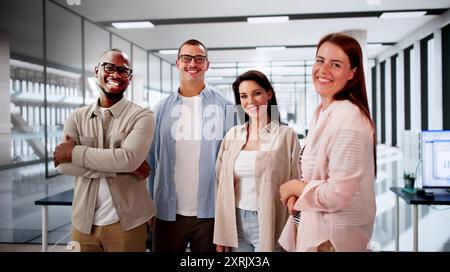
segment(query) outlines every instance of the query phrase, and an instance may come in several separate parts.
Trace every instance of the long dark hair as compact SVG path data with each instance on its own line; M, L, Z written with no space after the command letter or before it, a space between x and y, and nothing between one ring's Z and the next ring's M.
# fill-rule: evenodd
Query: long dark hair
M348 56L350 63L352 69L356 68L353 78L347 82L343 89L334 95L333 100L348 100L360 109L369 121L373 129L373 146L375 170L375 176L377 171L376 158L377 158L376 153L376 130L370 114L366 89L363 62L363 57L361 47L357 40L350 36L342 33L331 33L322 38L317 45L316 55L322 44L329 42L337 46L344 51L344 53Z
M272 96L268 103L267 110L268 116L272 121L272 115L280 124L280 116L277 103L275 92L270 82L263 72L255 70L250 70L238 76L232 85L236 105L241 105L239 89L239 85L244 81L254 81L259 85L267 92L272 91ZM241 123L248 122L250 119L248 115L244 112L242 106L238 107L239 112L239 116Z

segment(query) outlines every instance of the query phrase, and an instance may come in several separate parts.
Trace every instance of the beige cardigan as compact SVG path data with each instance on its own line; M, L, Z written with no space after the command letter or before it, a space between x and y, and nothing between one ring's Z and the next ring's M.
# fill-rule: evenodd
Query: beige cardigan
M310 124L310 130L305 142L305 148L301 160L301 169L304 180L309 182L294 206L296 210L303 211L297 233L295 227L290 216L279 242L287 251L315 251L319 245L328 240L332 243L336 251L365 251L372 234L373 227L376 211L374 186L373 130L369 122L357 106L346 100L344 101L335 101L322 112L323 117L318 120L321 105L316 110Z
M258 205L258 211L260 246L260 251L273 251L281 249L277 241L288 217L287 209L280 200L279 187L282 183L299 177L298 164L298 159L300 147L296 134L292 128L284 125L280 125L275 121L260 129L260 149L256 154L255 177ZM216 170L217 176L214 239L215 244L231 247L237 247L238 243L235 211L234 164L236 159L247 139L247 124L233 127L227 134L222 142L216 164Z

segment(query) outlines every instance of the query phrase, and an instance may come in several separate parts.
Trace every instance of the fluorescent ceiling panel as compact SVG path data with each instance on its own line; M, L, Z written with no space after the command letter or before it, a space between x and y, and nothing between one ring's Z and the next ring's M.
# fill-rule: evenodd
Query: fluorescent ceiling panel
M408 18L417 18L425 15L426 13L426 11L413 11L411 12L385 12L381 14L379 18L382 19L389 19Z
M133 22L115 22L110 24L119 29L129 29L148 28L154 28L155 26L149 21L137 21Z
M289 20L289 16L273 16L269 17L248 17L247 19L248 23L252 24L265 23L277 23L288 22Z

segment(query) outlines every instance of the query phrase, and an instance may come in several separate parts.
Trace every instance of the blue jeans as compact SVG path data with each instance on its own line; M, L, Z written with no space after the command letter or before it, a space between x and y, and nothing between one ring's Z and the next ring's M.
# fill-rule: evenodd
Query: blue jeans
M236 218L238 238L238 248L232 248L233 252L259 252L259 228L258 215L257 211L252 211L236 208Z

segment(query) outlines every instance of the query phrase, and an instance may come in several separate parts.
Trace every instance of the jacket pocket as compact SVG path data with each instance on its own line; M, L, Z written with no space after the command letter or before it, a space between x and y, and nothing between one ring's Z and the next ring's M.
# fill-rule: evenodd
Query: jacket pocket
M289 172L290 167L289 154L278 151L268 151L264 153L264 160L262 160L262 163L265 174L266 172L265 180L270 182L278 186L285 182L289 180L290 177Z
M84 146L92 147L96 147L96 141L95 137L89 137L83 136L79 136L80 140L80 144Z

